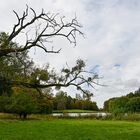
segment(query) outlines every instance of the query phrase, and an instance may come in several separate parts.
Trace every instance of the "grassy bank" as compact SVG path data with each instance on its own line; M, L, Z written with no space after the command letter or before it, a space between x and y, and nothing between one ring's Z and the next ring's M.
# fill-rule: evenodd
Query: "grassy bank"
M101 121L93 120L85 119L87 120L81 119L69 119L71 120L65 119L53 119L49 120L34 120L22 121L14 120L16 121L11 120L7 121L5 120L1 120L0 123L0 140L73 140L123 140L125 139L130 140L139 140L140 136L140 122L135 122L115 121Z
M80 110L80 109L69 109L69 110L54 110L53 113L93 113L98 111L93 111L93 110ZM99 112L99 111L98 112Z

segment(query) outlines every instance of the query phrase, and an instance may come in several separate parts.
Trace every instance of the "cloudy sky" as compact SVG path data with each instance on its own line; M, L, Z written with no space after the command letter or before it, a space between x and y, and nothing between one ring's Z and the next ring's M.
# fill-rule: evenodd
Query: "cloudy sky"
M85 33L85 38L79 37L77 39L77 46L75 47L71 46L68 42L60 40L56 40L56 44L54 41L55 46L62 48L61 53L56 55L52 54L44 55L42 51L38 50L35 54L36 49L30 52L31 57L35 60L37 65L43 65L49 62L54 67L59 68L64 66L66 62L70 65L74 64L76 59L81 58L85 60L87 64L87 69L98 72L101 77L103 77L99 82L108 85L107 87L96 87L96 90L94 90L94 96L93 100L97 101L97 102L100 107L104 104L102 103L109 98L116 96L121 96L126 94L137 89L140 85L140 55L139 57L140 49L140 0L68 0L9 0L0 0L0 20L1 18L0 27L0 31L10 32L13 26L16 22L16 18L12 12L13 9L20 13L25 9L27 4L39 12L43 7L47 12L58 13L64 15L68 18L72 18L76 15L79 22L84 26L81 30Z

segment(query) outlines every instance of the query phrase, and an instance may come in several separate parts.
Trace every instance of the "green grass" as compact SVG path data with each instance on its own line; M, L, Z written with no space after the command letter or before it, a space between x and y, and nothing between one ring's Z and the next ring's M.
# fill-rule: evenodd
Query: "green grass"
M94 111L94 110L80 110L80 109L69 109L69 110L54 110L53 113L93 113L98 111ZM99 111L98 112L99 112Z
M33 120L27 121L9 120L1 120L0 123L0 140L125 140L139 140L140 136L140 122L135 122L115 121L103 121L84 119L53 119L51 120Z

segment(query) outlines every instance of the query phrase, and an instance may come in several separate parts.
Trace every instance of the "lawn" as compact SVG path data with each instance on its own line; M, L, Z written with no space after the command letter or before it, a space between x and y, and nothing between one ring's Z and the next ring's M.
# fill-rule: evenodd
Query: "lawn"
M140 136L140 122L135 122L115 121L104 121L84 119L52 119L50 120L29 120L25 121L13 120L1 120L0 123L0 140L125 140L123 139L130 140L139 140Z

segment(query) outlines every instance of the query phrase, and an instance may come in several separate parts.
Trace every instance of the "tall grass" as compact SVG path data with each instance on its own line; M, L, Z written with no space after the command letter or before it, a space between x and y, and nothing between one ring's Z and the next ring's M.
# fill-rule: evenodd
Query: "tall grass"
M97 116L96 114L93 114L85 116L80 115L76 116L69 116L68 113L64 113L63 115L59 116L53 116L50 114L51 115L34 114L28 115L27 120L46 120L61 119L85 119L100 120L120 120L124 121L122 120L131 121L140 121L140 114L131 114L123 115L121 114L117 115L109 114L106 116L100 116L102 115ZM0 119L3 120L19 120L19 116L15 114L1 113L0 114Z

